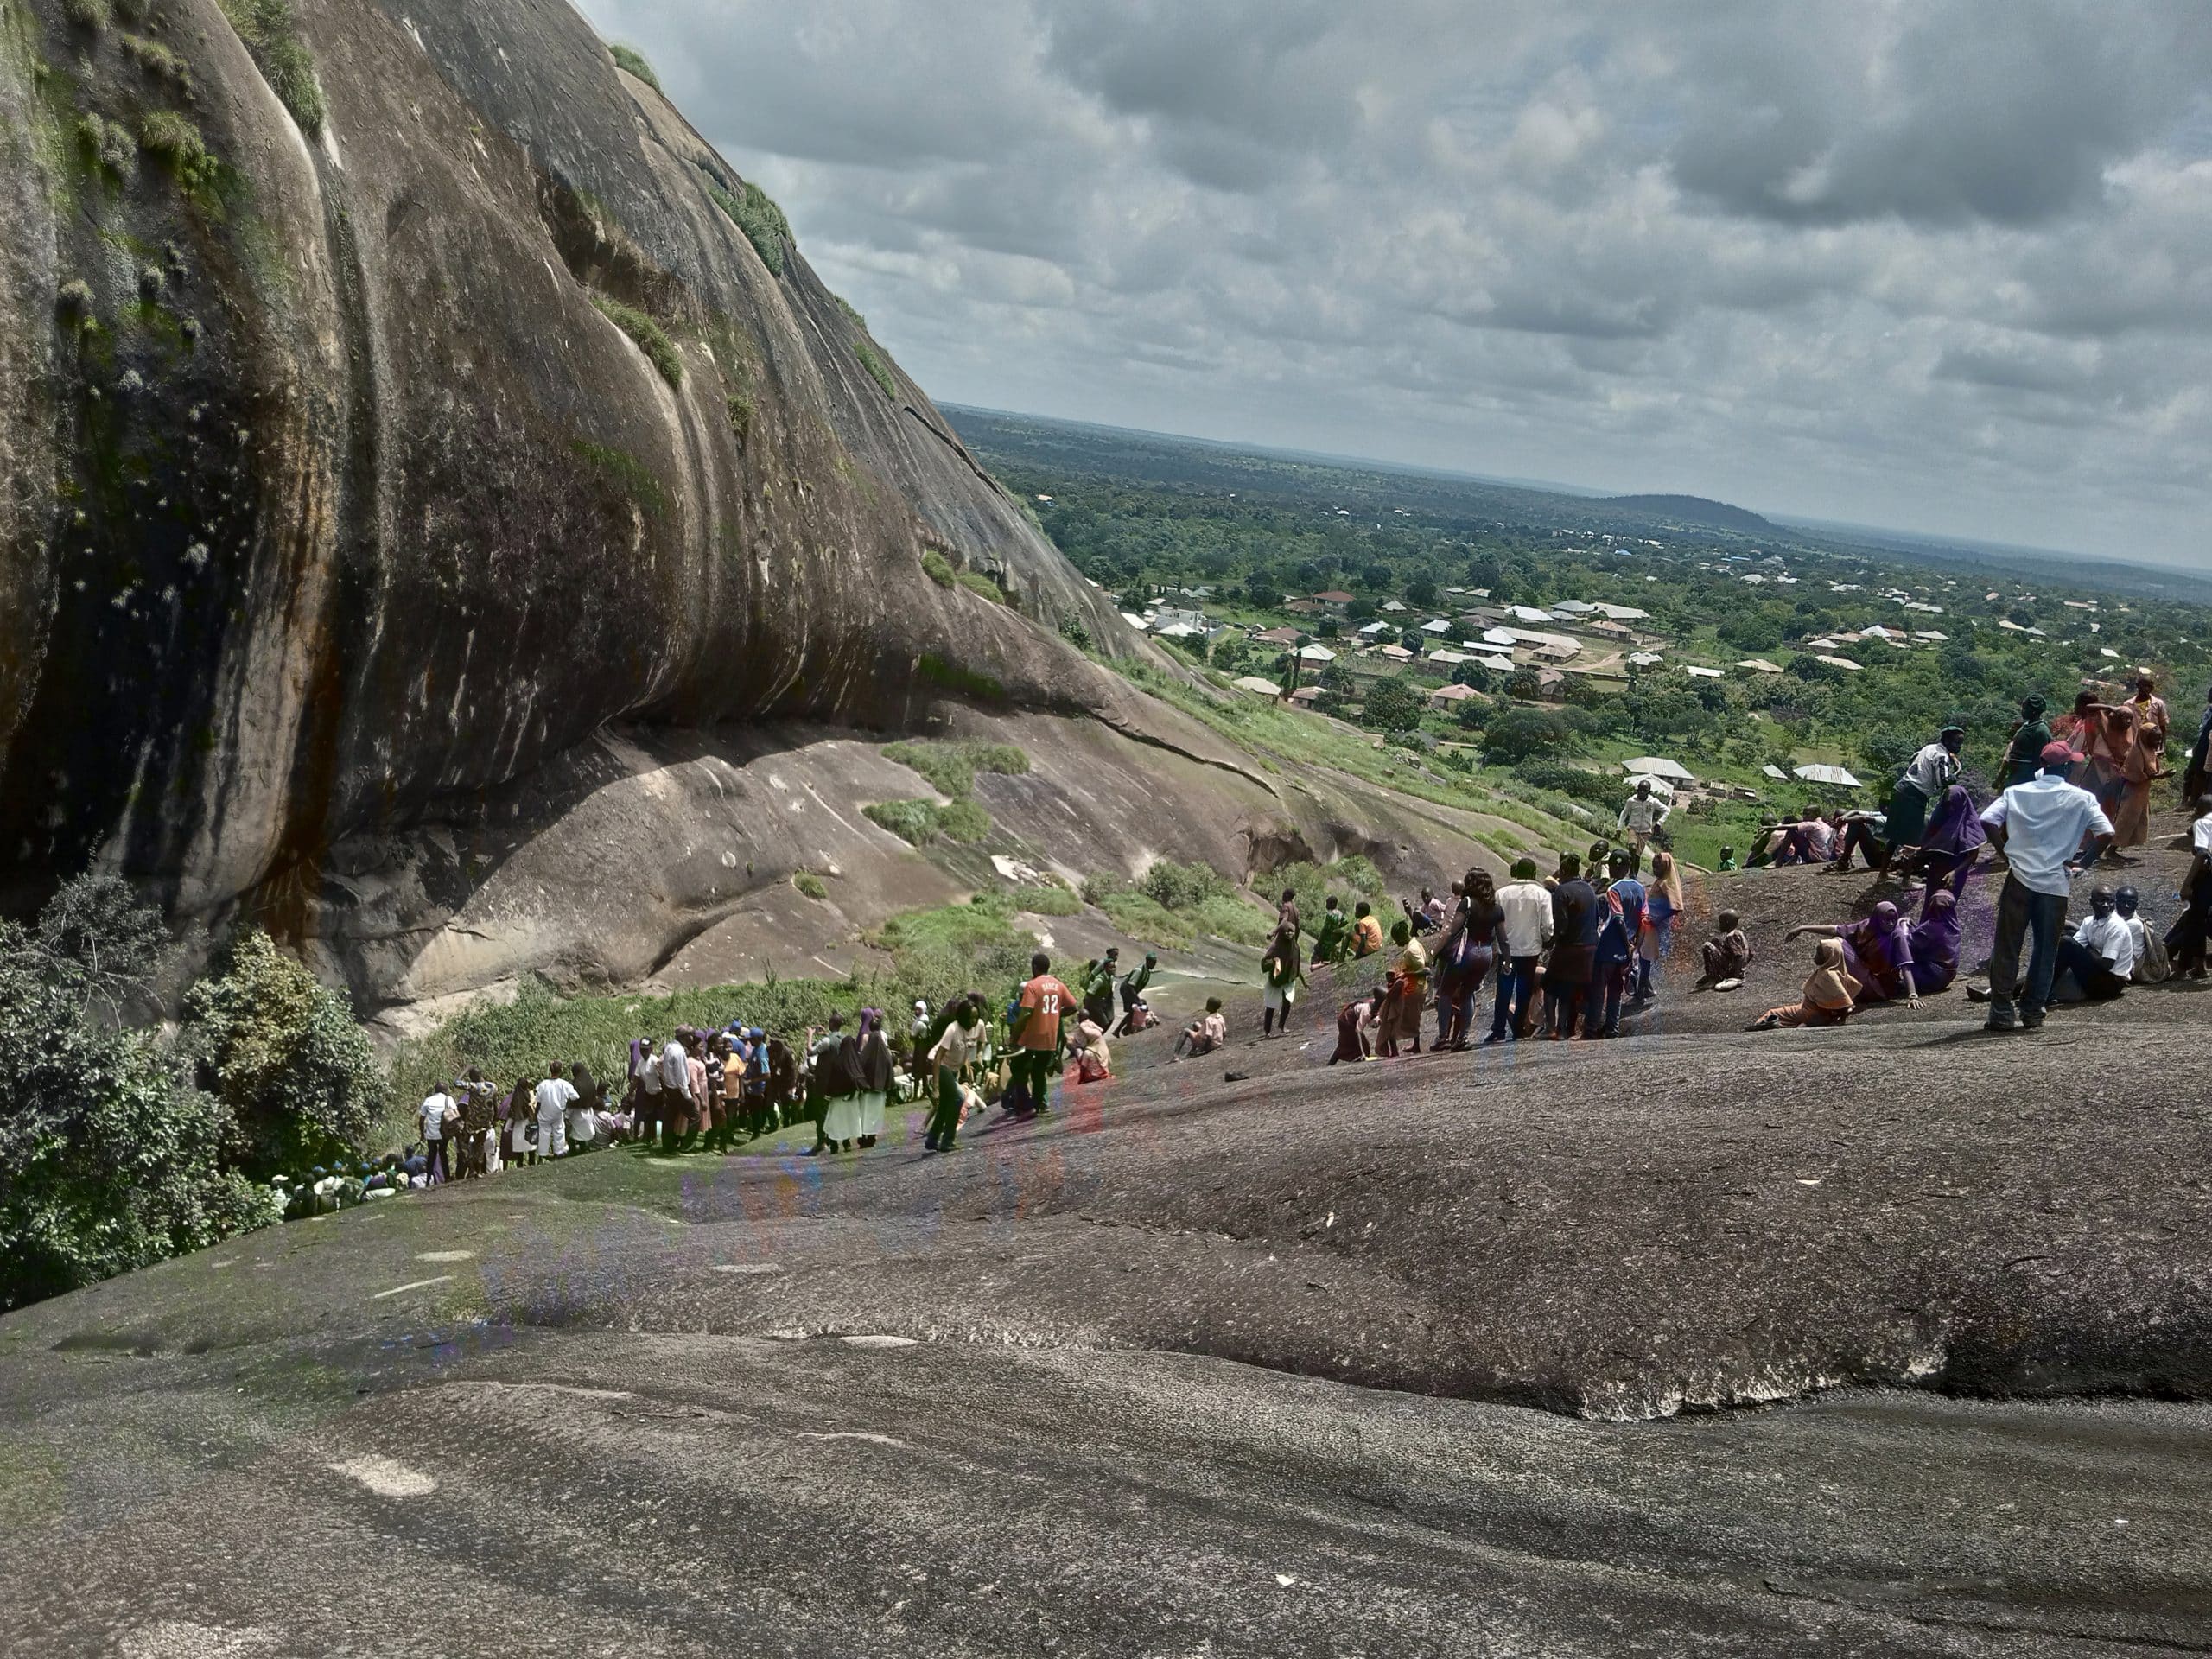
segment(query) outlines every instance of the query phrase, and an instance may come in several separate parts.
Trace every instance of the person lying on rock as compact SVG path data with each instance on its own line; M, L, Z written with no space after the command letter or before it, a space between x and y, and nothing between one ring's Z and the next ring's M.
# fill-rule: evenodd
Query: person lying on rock
M1920 994L1910 969L1913 960L1910 933L1895 904L1883 900L1866 918L1847 925L1802 924L1785 934L1785 942L1806 936L1836 939L1843 950L1846 971L1861 986L1861 999L1867 1001L1900 1001L1916 1005Z
M1701 990L1713 988L1723 984L1738 985L1745 976L1754 958L1752 944L1742 926L1740 915L1733 910L1721 910L1715 918L1715 932L1701 948L1703 972L1695 987Z
M1813 972L1805 982L1800 1004L1770 1009L1749 1027L1749 1030L1841 1025L1855 1009L1863 987L1846 969L1844 944L1834 937L1822 938L1815 947Z
M1221 998L1215 996L1207 998L1204 1014L1179 1036L1173 1053L1176 1061L1198 1058L1219 1051L1226 1041L1226 1022Z

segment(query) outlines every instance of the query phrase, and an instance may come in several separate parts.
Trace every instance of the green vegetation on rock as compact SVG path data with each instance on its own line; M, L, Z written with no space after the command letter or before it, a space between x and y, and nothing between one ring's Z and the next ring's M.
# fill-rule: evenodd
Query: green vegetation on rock
M829 889L821 876L810 871L801 870L792 877L792 885L802 894L817 901L827 899Z
M145 73L174 81L188 89L190 79L189 66L185 60L164 44L139 35L126 32L119 35L118 42Z
M149 114L141 121L139 147L159 161L186 189L194 189L214 181L219 164L207 149L195 124L173 111L157 111Z
M864 817L912 845L924 846L943 840L968 843L978 842L988 837L992 826L988 812L973 800L963 798L944 805L921 798L870 804L862 808Z
M97 31L105 29L111 21L111 10L108 0L64 0L63 10L69 21L84 29Z
M1008 602L1005 591L990 577L963 568L957 573L957 585L995 603L1002 605Z
M734 195L711 180L706 183L709 194L723 212L747 238L771 273L780 277L785 270L785 245L792 239L788 221L777 204L755 185L742 181L741 195Z
M1002 702L1005 698L1005 687L995 677L968 668L931 652L924 652L917 660L917 671L920 677L945 689L981 702Z
M957 573L943 554L933 549L926 549L922 552L921 565L925 574L939 586L949 588L957 585Z
M889 744L882 751L886 758L920 773L943 795L957 800L971 795L976 773L982 772L1015 776L1026 775L1032 769L1028 754L1016 745L969 740L912 740Z
M87 112L79 118L76 128L80 148L87 161L105 173L121 180L128 180L135 174L139 146L125 126L106 120L96 112Z
M659 79L649 61L639 49L627 44L617 42L609 46L610 55L620 68L660 92L664 90Z
M887 365L866 340L855 342L854 349L855 356L864 369L879 385L887 397L895 402L899 401L900 394L895 381Z
M1228 878L1209 866L1162 860L1155 861L1136 883L1109 872L1086 878L1083 892L1084 900L1103 911L1123 933L1145 941L1185 945L1202 934L1249 945L1263 944L1273 932L1272 918L1243 898Z
M291 0L217 0L219 6L270 86L307 134L319 137L327 117L327 105L312 59L299 35Z
M675 345L662 326L649 315L595 291L589 296L594 307L637 345L671 388L680 388L683 374L683 360Z
M666 509L666 495L660 484L646 467L625 452L582 438L571 441L571 452L592 464L643 511L657 516Z

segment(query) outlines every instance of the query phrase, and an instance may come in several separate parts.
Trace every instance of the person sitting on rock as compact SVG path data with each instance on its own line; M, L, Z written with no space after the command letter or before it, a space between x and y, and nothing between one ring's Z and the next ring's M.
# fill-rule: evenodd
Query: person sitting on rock
M1363 899L1356 903L1351 938L1351 955L1356 958L1364 957L1382 950L1384 936L1380 921L1373 916L1370 904Z
M1815 946L1813 973L1805 982L1800 1004L1770 1009L1750 1027L1751 1030L1841 1025L1855 1009L1863 986L1845 969L1845 945L1834 937L1821 939Z
M1910 932L1910 959L1906 970L1919 995L1935 995L1949 988L1957 978L1962 944L1962 922L1955 893L1946 887L1931 888L1923 905L1922 918Z
M2058 946L2058 974L2071 974L2086 1001L2105 1001L2118 998L2125 992L2134 967L2135 952L2131 931L2116 912L2116 896L2112 889L2100 885L2089 895L2092 915L2077 925L2072 935Z
M1328 895L1319 926L1314 937L1310 959L1312 965L1332 964L1342 960L1348 948L1349 923L1338 896Z
M1226 1022L1220 997L1207 998L1204 1014L1179 1036L1173 1052L1175 1060L1193 1058L1217 1052L1224 1046L1226 1039Z
M1072 1074L1072 1081L1078 1084L1091 1084L1105 1080L1112 1077L1110 1052L1103 1027L1086 1015L1078 1021L1069 1042L1069 1070Z
M1910 933L1895 903L1878 902L1866 918L1846 925L1803 924L1790 929L1784 942L1806 935L1837 938L1845 951L1845 967L1861 987L1861 997L1867 1001L1903 1001L1910 1005L1918 1001L1918 987L1910 971L1913 957Z
M1732 988L1741 983L1753 959L1753 947L1743 929L1739 913L1732 910L1722 910L1716 914L1714 935L1706 942L1701 950L1703 972L1697 982L1697 989L1711 989L1725 985Z

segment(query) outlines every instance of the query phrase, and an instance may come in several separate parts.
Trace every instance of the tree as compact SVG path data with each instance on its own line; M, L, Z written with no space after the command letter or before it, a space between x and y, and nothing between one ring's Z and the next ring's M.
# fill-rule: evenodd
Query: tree
M1372 589L1383 590L1391 586L1393 572L1388 565L1377 563L1367 565L1361 573L1361 580L1365 586Z
M154 967L168 940L158 911L142 902L126 880L111 874L89 873L69 881L51 899L40 917L35 944L54 971L70 978L86 1004L103 1002L111 1016L118 1014L127 996L146 993Z
M226 973L195 985L186 999L187 1032L199 1059L203 1084L228 1108L236 1122L236 1161L258 1175L292 1172L360 1149L384 1091L367 1044L343 999L320 985L302 965L281 953L265 933L251 929L235 941Z
M1408 730L1418 726L1425 704L1420 691L1401 676L1387 676L1373 683L1365 692L1362 717L1363 725L1387 732Z
M1243 583L1243 594L1247 603L1256 609L1273 610L1281 603L1283 595L1274 582L1264 575L1255 572Z
M1492 672L1478 662L1471 660L1453 665L1452 683L1466 686L1479 691L1488 692L1492 687Z
M1332 617L1324 617L1318 622L1318 632L1320 637L1326 639L1333 639L1338 637L1340 629L1338 620Z
M1494 711L1484 728L1483 756L1486 765L1513 766L1536 756L1571 752L1575 746L1575 730L1563 711L1526 706L1513 706Z
M1408 583L1405 590L1405 597L1407 604L1418 607L1428 607L1435 605L1440 595L1436 582L1429 577L1421 576Z
M1408 628L1402 631L1397 642L1401 648L1418 654L1424 642L1424 636L1419 629Z
M1541 690L1541 680L1537 671L1532 666L1523 665L1515 669L1506 680L1507 695L1518 701L1529 702L1537 697Z

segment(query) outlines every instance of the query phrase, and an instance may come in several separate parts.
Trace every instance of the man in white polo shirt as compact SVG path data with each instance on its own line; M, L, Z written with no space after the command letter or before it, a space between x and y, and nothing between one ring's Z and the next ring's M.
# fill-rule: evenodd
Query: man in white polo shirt
M2011 867L1999 900L1990 965L1991 1008L1986 1028L1995 1033L2041 1028L2058 961L2060 930L2066 918L2075 864L2094 861L2112 842L2113 828L2092 792L2072 785L2069 774L2082 758L2063 742L2053 742L2041 752L2042 769L2031 781L2006 789L1980 816L1993 842ZM2024 986L2018 973L2022 946L2032 936L2032 950Z
M568 1151L566 1125L568 1109L579 1099L578 1092L562 1075L563 1068L558 1061L548 1065L548 1077L534 1090L538 1129L537 1156L539 1160L562 1157Z

